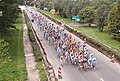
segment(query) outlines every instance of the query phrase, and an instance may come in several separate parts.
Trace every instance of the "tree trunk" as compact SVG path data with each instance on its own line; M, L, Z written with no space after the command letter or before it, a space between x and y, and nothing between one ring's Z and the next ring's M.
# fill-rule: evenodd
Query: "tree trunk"
M91 23L88 23L88 26L91 27Z

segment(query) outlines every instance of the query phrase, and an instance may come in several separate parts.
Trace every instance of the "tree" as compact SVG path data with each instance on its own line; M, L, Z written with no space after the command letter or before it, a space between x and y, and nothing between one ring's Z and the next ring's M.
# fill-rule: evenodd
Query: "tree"
M80 0L79 3L80 4L82 4L82 8L84 8L88 6L90 6L90 0Z
M11 58L7 55L9 55L8 51L9 47L9 44L8 43L3 40L5 39L0 39L0 66L1 68L3 64L7 63L10 59Z
M44 1L40 1L39 7L41 8L39 9L44 9L44 5L45 1L43 0ZM47 5L49 6L49 4ZM48 7L48 8L49 8L50 7Z
M59 11L61 6L61 0L58 1L57 0L54 4L54 7L56 11Z
M68 1L66 0L63 1L61 0L60 6L59 10L60 16L66 18L67 17L66 13L67 7L66 5L68 5Z
M112 3L108 0L93 0L91 1L91 5L94 9L98 10L96 9L102 6L100 5L106 4L104 5L108 5Z
M27 1L25 0L19 0L19 4L21 5L25 5Z
M95 16L95 11L92 7L88 6L89 7L84 8L81 10L80 10L79 14L81 18L85 21L89 23L89 26L91 26L91 24L94 20Z
M78 14L77 7L77 5L73 5L72 10L71 8L71 12L72 16L74 16Z
M100 6L96 11L96 19L97 23L96 21L98 28L98 29L101 33L103 31L104 27L106 24L109 10L109 6L104 4L102 6L101 4L101 8Z
M109 31L114 37L116 39L120 41L120 0L117 2L117 5L114 5L114 6L109 13L108 19L108 23Z
M0 11L0 16L2 16L2 11Z
M2 16L0 16L0 32L4 32L6 30L10 28L15 28L15 29L17 28L13 25L16 20L18 16L19 11L18 6L18 1L16 0L10 0L12 1L5 0L1 0L0 3L0 11L2 11Z
M69 3L66 9L66 12L65 12L68 18L71 18L72 16L71 10L72 10L74 4L70 3Z
M116 0L108 0L112 2L111 3L118 1Z
M63 6L61 13L62 17L67 18L66 11L67 7L64 5L63 4L64 8Z

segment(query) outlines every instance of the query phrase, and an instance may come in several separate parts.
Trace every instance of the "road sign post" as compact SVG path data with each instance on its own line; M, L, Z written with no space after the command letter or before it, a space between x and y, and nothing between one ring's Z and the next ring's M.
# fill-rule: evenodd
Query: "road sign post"
M74 16L73 15L72 20L76 21L80 21L80 16Z
M75 26L76 24L76 22L80 21L80 16L72 16L72 21L73 19Z

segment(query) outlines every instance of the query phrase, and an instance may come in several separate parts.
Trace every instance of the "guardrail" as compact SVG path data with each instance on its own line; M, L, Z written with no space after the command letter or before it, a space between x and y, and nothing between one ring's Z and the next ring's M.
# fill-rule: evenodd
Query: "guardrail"
M97 49L99 51L105 55L110 58L113 56L111 55L115 55L116 63L117 61L120 65L120 55L118 54L113 50L107 46L95 40L94 39L82 34L82 33L72 28L68 25L65 24L64 27L65 25L66 30L72 33L78 37L83 40L85 38L88 40L86 41L87 43L88 44L93 47ZM54 19L51 17L47 15L40 11L39 12L47 17L53 21L57 24L61 26L62 24L63 23L59 21Z
M52 64L48 61L47 57L47 53L45 51L40 39L39 38L36 33L36 31L35 31L33 26L32 25L31 21L28 16L26 12L24 10L23 14L24 12L25 17L27 17L26 21L29 22L30 26L35 37L36 41L38 44L40 48L41 52L43 56L43 60L45 68L47 72L47 81L58 81L58 79L56 77Z

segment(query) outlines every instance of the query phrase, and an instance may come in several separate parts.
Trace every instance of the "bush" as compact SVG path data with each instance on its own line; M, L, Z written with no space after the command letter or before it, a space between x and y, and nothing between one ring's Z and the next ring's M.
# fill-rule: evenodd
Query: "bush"
M109 32L113 35L116 40L120 41L120 26L119 28L120 24L120 14L119 16L120 12L120 1L118 1L116 5L113 7L109 13L108 18L108 22Z

